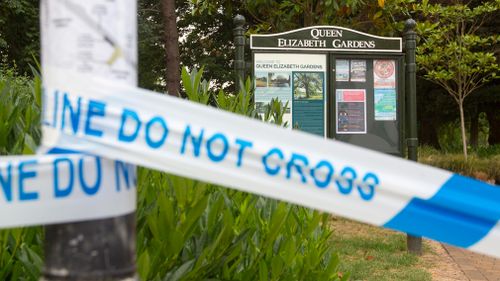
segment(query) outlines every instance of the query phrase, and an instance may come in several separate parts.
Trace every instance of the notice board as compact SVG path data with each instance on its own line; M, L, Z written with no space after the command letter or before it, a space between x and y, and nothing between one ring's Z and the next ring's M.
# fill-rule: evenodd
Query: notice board
M250 44L253 54L253 68L255 91L255 105L260 114L264 113L267 106L273 97L288 106L284 118L288 127L330 138L336 139L356 145L399 156L403 156L404 94L402 39L398 37L381 37L342 27L332 26L314 26L273 34L259 34L251 35Z
M403 102L401 90L401 76L399 72L402 62L400 57L383 56L379 55L369 56L332 55L330 59L332 70L335 74L331 79L331 92L335 94L335 102L330 105L330 137L346 142L384 152L392 154L399 155L402 149L402 139L400 135L403 124Z

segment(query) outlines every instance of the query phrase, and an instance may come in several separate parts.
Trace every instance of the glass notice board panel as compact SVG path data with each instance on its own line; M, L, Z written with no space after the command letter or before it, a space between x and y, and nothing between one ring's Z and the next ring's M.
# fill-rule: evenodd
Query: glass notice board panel
M330 78L330 96L332 101L329 108L330 137L349 143L398 156L402 154L402 146L404 98L402 92L402 60L400 56L368 56L330 55L330 65L333 74Z
M287 127L297 129L320 136L326 137L326 124L327 80L327 54L281 53L254 53L254 75L255 95L254 97L256 109L260 115L264 114L269 103L273 99L277 99L287 108L283 117L283 121L287 123Z

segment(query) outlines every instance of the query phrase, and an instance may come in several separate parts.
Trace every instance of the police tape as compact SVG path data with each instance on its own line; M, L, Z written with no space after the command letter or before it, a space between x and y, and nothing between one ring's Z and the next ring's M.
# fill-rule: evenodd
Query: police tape
M302 132L289 130L191 102L132 87L117 85L103 80L74 76L70 73L51 70L53 80L44 81L43 145L47 147L68 147L127 162L290 202L379 226L383 226L415 235L426 237L494 256L500 257L500 188L452 173L333 140L327 140Z
M136 202L136 178L134 166L123 162L109 160L98 157L80 154L62 154L58 155L12 156L0 157L0 228L69 222L112 217L130 213L135 210Z

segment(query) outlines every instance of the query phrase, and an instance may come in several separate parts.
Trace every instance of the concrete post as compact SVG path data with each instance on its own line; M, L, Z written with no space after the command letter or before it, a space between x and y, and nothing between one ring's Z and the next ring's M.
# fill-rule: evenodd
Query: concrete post
M85 1L75 0L42 0L40 4L42 56L42 79L58 79L49 69L54 68L89 76L97 76L114 82L137 86L137 0L110 1L106 0L89 0ZM94 281L103 280L112 281L137 280L135 264L136 249L135 212L124 216L88 221L50 225L45 227L45 260L41 280L54 280Z

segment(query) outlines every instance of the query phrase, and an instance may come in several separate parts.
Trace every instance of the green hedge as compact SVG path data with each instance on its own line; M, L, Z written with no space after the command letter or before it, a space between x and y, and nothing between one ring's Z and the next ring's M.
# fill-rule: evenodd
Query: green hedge
M467 160L460 154L443 153L431 148L426 147L420 148L419 162L437 167L451 171L456 173L475 178L494 184L500 184L500 146L491 146L487 148L482 148L470 154Z

